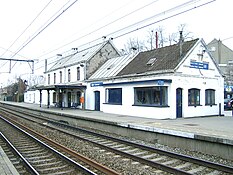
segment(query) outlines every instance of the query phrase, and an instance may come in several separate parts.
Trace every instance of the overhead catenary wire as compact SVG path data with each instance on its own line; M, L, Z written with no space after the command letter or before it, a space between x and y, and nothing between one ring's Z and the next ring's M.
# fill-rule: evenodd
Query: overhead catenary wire
M64 13L78 1L79 0L76 0L73 2L59 14L46 25L37 33L24 44L22 44L24 45L20 47L16 53L15 51L15 54L10 57L12 58L23 49L31 42L40 34L55 21Z
M40 56L41 57L46 55L57 50L61 49L61 48L66 46L72 43L74 43L74 42L83 38L100 30L120 20L133 14L134 13L139 11L149 6L158 1L160 0L156 0L154 1L149 3L145 5L144 6L132 11L133 12L127 13L128 14L122 16L122 17L116 19L98 28L93 31L90 32L86 34L71 41L63 45L58 48L56 48L56 49L46 53Z
M151 23L135 29L128 32L122 34L115 37L114 37L115 39L121 37L130 33L133 33L134 32L150 26L152 25L163 21L177 16L193 10L200 7L207 5L217 0L212 0L210 1L209 1L206 3L196 6L180 12L173 15L169 16L157 21ZM114 34L115 33L117 32L112 33L108 34L110 36Z
M3 57L1 56L5 55L6 52L9 51L9 50L18 40L29 28L36 20L36 19L40 18L39 17L42 13L49 5L52 1L53 0L50 0L43 8L36 16L30 23L23 31L12 43L5 51L0 57Z
M110 38L116 39L126 35L142 29L152 25L160 22L174 17L190 11L198 8L209 4L217 0L212 0L197 6L195 6L186 10L184 10L180 12L169 16L156 21L143 26L129 31L127 31L118 35L113 36L113 35L126 30L129 28L131 28L140 24L143 22L145 23L145 21L150 20L156 17L158 17L166 13L166 14L172 12L173 12L181 8L186 7L186 6L194 3L201 0L192 0L185 3L179 5L168 10L162 12L146 19L138 22L126 27L111 33L106 35L107 36ZM101 37L84 44L78 47L82 47L91 43L94 43L100 41L98 40L102 40L102 37ZM87 48L91 48L93 46L91 46ZM39 68L35 69L38 70ZM41 65L40 69L42 67Z
M18 54L18 52L13 52L9 50L15 43L27 30L35 21L49 5L52 1L53 0L50 0L44 7L36 16L33 20L25 29L15 40L10 46L11 47L7 47L9 48L7 49L0 47L4 50L6 51L1 55L3 56L6 52L10 52L13 53L13 57L12 55L10 59L14 57L16 55L18 55L25 58L26 60L27 58ZM62 10L68 3L69 2L65 3L53 16L52 14L52 17L47 20L44 25L35 32L32 36L39 32L45 24L49 22L54 16L58 14L58 12ZM1 65L0 66L1 67L2 67L7 64L7 61ZM28 41L24 42L25 43ZM22 45L24 45L23 43Z
M155 1L149 3L129 13L101 27L84 35L79 37L74 40L59 47L38 57L39 58L46 55L51 53L64 47L76 41L81 39L98 31L103 28L108 26L130 15L131 15L136 12L144 8L149 6L158 1L159 0L155 0ZM153 18L161 16L165 14L170 13L173 11L177 10L181 8L201 0L190 0L190 1L183 3L182 4L172 8L168 10L166 10L158 14L154 15L153 16L136 23L133 24L117 31L113 32L112 34L116 33L120 31L126 30L131 27L138 25L139 25L143 22L144 23L149 20L153 19ZM89 44L94 42L98 42L98 40L102 40L102 36L101 38L98 38L87 43ZM88 44L84 44L78 47L82 47ZM46 58L47 60L50 58ZM109 33L108 35L110 35ZM52 56L51 58L53 58Z

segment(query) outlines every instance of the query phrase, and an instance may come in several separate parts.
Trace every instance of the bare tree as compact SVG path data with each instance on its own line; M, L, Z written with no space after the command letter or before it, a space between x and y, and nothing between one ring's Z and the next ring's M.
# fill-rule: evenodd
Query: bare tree
M127 42L124 46L124 49L122 49L122 53L125 54L129 54L135 51L139 51L138 52L145 50L146 47L144 41L140 41L137 37L137 39L131 38L129 38Z
M186 40L193 39L193 35L191 31L190 33L187 29L187 25L185 24L181 24L177 27L178 29L178 31L169 35L169 43L170 45L174 43L178 43L179 41L180 36L179 35L180 31L182 31L183 39L184 40Z
M183 35L183 40L185 40L192 39L193 37L192 32L189 32L187 29L187 25L185 24L180 24L178 27L178 31L170 34L169 33L168 37L165 37L165 30L163 26L159 26L159 27L155 29L151 29L148 31L148 35L146 36L146 40L141 40L133 38L130 38L126 44L124 45L124 49L122 49L122 53L124 54L128 54L132 52L134 50L132 49L139 51L156 49L154 48L159 47L164 47L168 42L170 46L171 45L175 43L178 43L180 38L179 34L181 30ZM157 34L157 39L156 36L156 32ZM158 44L157 46L155 45Z
M157 47L163 47L167 41L167 38L164 37L165 33L164 35L165 32L164 27L160 26L159 27L155 29L152 29L148 32L147 39L148 37L147 42L149 46L149 47L147 45L147 48L150 48L150 50L151 50ZM158 44L157 46L155 45Z

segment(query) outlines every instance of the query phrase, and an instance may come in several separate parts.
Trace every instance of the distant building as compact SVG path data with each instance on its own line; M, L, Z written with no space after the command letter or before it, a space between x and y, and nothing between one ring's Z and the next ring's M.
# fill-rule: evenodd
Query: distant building
M224 92L224 96L225 98L229 98L233 97L233 52L230 48L223 44L221 40L213 39L208 45L209 50L213 57L216 61L220 68L223 73L224 77L224 87L225 85Z

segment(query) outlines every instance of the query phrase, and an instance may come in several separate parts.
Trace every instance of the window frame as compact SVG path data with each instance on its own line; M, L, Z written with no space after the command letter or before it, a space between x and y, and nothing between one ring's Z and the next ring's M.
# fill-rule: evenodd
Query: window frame
M81 80L80 79L80 67L77 67L77 81Z
M205 92L205 105L208 106L216 105L215 100L215 94L216 90L214 89L206 89Z
M193 106L197 107L195 106L200 106L201 104L200 100L201 98L200 93L200 89L196 88L190 88L192 89L188 89L188 106ZM193 99L193 103L192 101Z
M48 74L48 85L50 85L50 74Z
M60 83L62 83L62 71L60 71Z
M105 100L105 104L120 105L122 105L122 88L106 88L105 91L105 95L106 99Z
M68 69L68 82L71 82L71 71L72 70Z
M54 84L56 84L56 73L54 73Z
M148 87L134 87L134 106L139 106L164 107L168 107L168 86L150 86ZM146 100L143 103L142 99Z

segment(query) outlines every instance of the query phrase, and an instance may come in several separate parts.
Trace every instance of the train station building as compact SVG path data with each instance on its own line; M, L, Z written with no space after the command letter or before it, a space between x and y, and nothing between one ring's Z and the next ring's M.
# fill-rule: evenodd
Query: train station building
M221 71L210 53L203 39L197 39L189 41L181 41L177 44L139 53L134 53L122 56L109 41L94 51L89 51L88 59L84 60L79 58L86 54L79 52L79 57L73 56L77 59L62 59L55 64L50 70L46 72L47 84L37 88L40 92L40 104L42 99L46 101L48 105L54 104L55 106L59 102L60 107L76 107L80 109L94 110L117 114L160 119L169 119L194 117L201 116L222 115L224 108L224 80ZM57 80L61 79L61 74L66 76L66 81L62 82ZM42 98L42 91L45 91L48 97ZM76 60L75 64L70 60ZM80 76L79 80L75 79Z

